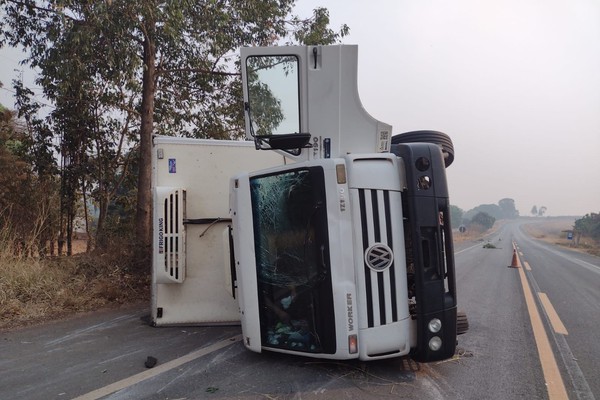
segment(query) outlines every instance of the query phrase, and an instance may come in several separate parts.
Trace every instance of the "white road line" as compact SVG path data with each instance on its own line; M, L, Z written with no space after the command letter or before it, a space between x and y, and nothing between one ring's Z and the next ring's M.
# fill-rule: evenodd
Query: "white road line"
M544 250L542 251L550 252L558 256L590 271L594 273L600 273L600 266L587 262L575 257L571 254L560 251L545 243L541 243L532 239L528 238L530 243L536 247Z
M588 269L593 272L597 272L596 273L600 272L600 267L598 266L579 259L578 258L574 258L574 261L578 264Z
M178 367L184 364L240 341L243 335L238 335L233 337L213 344L166 363L111 384L75 398L74 400L96 400L120 390L134 385L138 383Z
M457 252L455 252L455 255L472 249L476 247L479 247L484 246L480 243L479 243L477 244L476 244L472 246L465 249L461 250Z

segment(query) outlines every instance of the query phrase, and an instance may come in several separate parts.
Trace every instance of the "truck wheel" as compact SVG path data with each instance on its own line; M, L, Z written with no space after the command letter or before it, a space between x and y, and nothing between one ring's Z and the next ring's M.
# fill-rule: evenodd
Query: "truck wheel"
M399 134L392 136L392 144L412 143L419 142L432 143L441 147L444 156L445 168L449 167L452 163L454 159L454 152L453 143L450 137L446 134L438 131L426 130L422 130L418 131L413 131Z
M466 313L458 310L457 315L457 335L460 335L466 333L469 329L469 324Z

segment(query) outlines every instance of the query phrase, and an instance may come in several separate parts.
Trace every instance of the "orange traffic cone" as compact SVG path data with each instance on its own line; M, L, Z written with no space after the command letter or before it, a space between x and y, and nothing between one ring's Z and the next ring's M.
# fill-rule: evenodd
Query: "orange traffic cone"
M520 268L521 266L519 258L518 259L516 248L513 249L513 254L511 264L509 267L514 268Z

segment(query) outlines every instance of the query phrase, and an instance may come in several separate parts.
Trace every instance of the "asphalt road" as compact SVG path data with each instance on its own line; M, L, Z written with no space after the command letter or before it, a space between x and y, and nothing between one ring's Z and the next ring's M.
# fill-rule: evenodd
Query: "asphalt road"
M459 337L459 351L455 359L439 363L419 364L404 358L375 362L338 362L268 353L257 354L247 351L239 341L240 327L189 327L151 328L145 321L149 305L134 305L120 310L104 311L35 327L0 333L0 399L287 399L360 399L383 398L456 399L561 399L549 389L557 383L549 371L550 358L554 360L565 392L570 399L600 399L600 373L597 369L600 352L597 329L600 318L600 259L551 246L529 238L522 231L522 222L517 221L506 225L487 239L496 249L484 249L485 242L463 242L455 248L458 278L459 308L468 313L470 332ZM537 330L531 307L527 305L524 287L528 287L541 322ZM512 240L517 244L522 268L508 268L513 256ZM554 306L557 316L551 318L540 300L543 296ZM558 317L568 333L556 333L554 324ZM148 355L158 359L155 368L145 368ZM549 351L539 345L545 335Z
M561 363L563 378L572 383L571 392L583 399L592 398L600 398L600 373L598 369L600 358L600 258L530 239L522 230L516 230L515 239L519 245L522 253L521 258L525 266L532 289L540 293L545 293L566 329L566 334L558 334L552 328L548 330Z

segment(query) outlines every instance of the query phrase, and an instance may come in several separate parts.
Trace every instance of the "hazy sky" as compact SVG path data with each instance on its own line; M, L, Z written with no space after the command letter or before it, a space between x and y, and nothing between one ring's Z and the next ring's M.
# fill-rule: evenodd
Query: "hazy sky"
M376 118L392 125L395 133L425 129L444 131L454 140L455 160L448 170L451 203L467 210L480 204L496 203L504 197L513 198L521 215L529 215L533 205L547 207L547 215L579 215L600 211L600 0L505 0L499 1L449 0L299 0L295 11L302 16L309 16L313 7L322 6L329 8L333 28L346 22L352 30L342 43L359 44L359 88L364 108ZM0 79L6 87L0 90L0 103L11 105L10 83L18 56L3 49L0 53Z
M378 119L391 124L395 133L425 129L441 130L451 136L455 149L455 161L448 169L451 203L466 210L483 203L496 203L504 197L513 198L521 215L529 215L533 205L548 207L547 215L581 215L591 212L600 212L600 2L596 0L516 0L489 1L473 0L377 0L368 2L357 0L300 0L296 11L307 16L315 6L327 6L334 27L347 23L351 34L342 42L359 45L359 91L366 110Z

